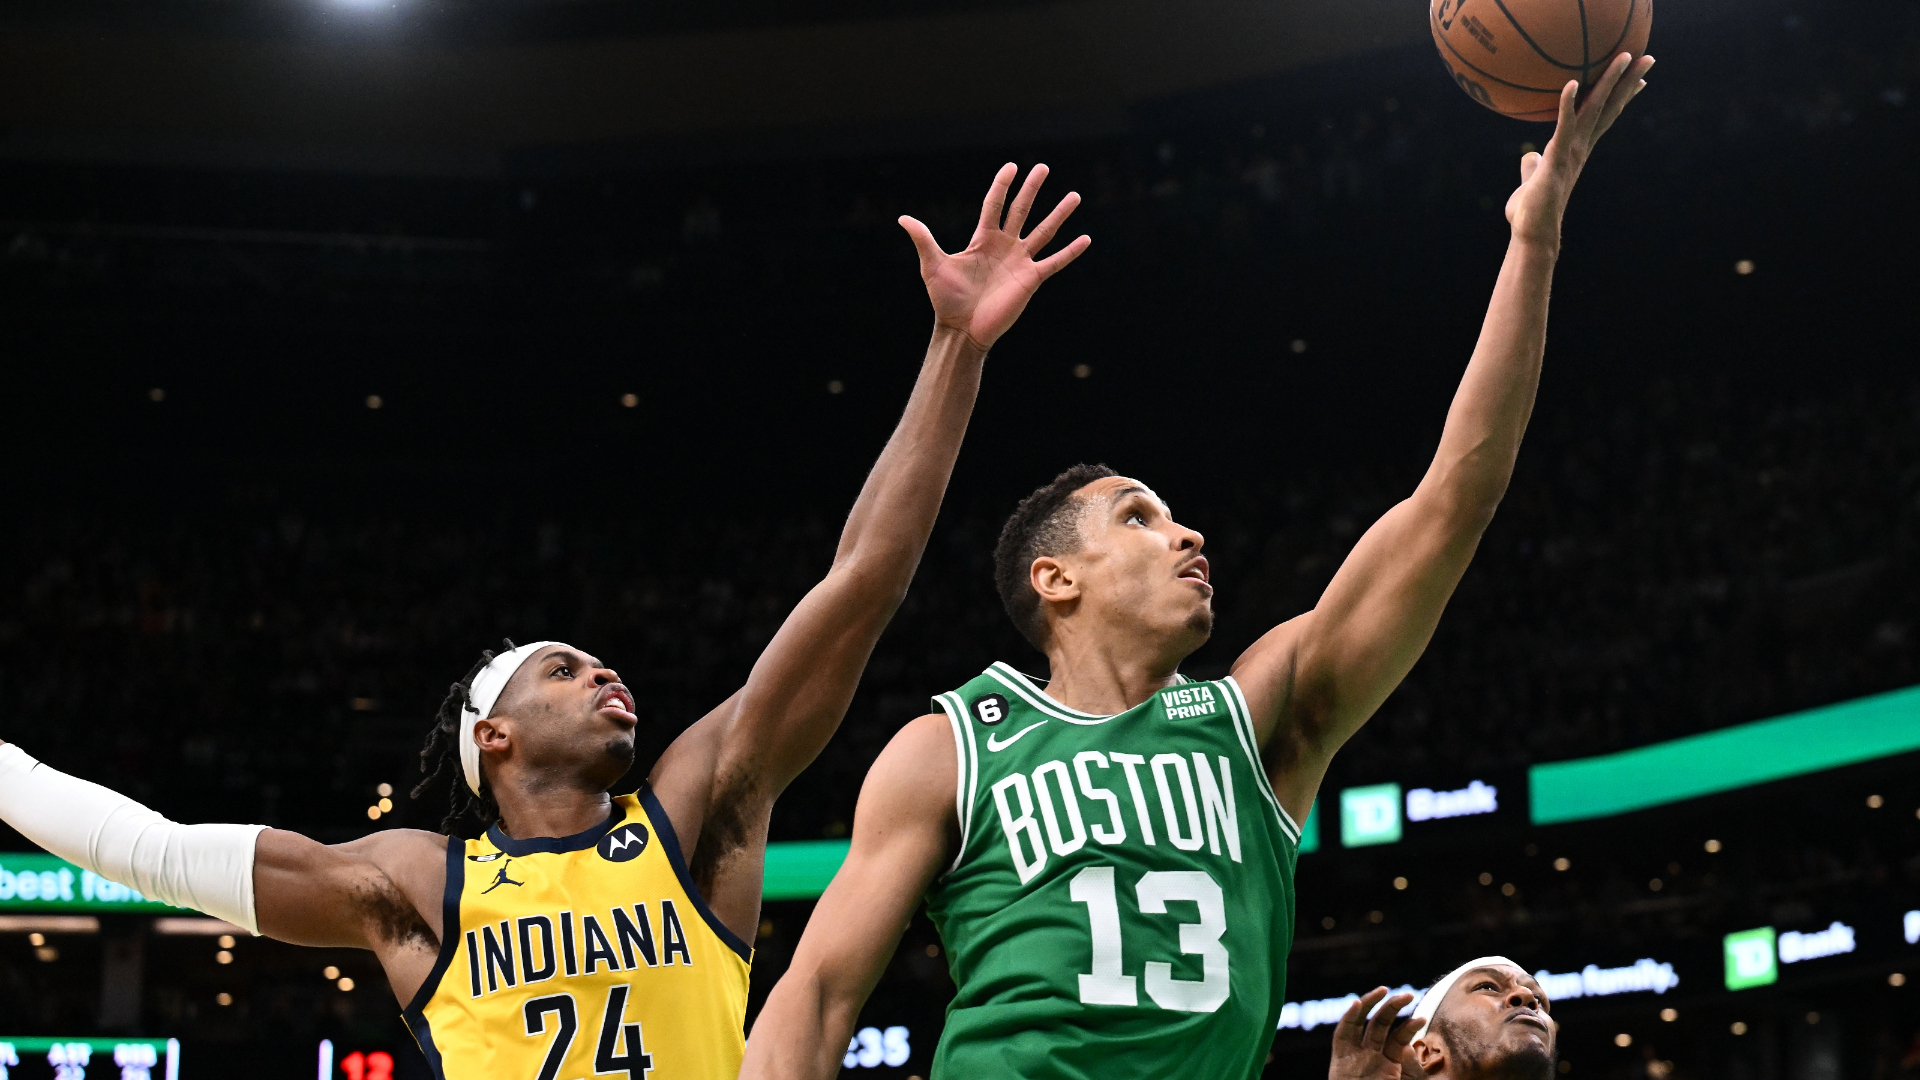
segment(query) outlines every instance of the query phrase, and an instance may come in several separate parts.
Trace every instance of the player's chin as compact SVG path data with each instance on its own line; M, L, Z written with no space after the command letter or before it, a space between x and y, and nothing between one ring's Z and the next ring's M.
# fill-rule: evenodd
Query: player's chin
M1550 1080L1555 1074L1555 1057L1550 1036L1532 1027L1516 1025L1517 1030L1507 1041L1504 1069L1500 1070L1501 1075L1518 1080Z
M633 763L635 755L635 744L633 735L630 732L610 738L604 745L602 754L609 763L618 767L622 773Z

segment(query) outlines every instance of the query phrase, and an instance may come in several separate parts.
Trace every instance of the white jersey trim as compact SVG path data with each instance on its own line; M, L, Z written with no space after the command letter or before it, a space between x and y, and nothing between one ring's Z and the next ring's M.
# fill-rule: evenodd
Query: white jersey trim
M960 836L958 851L943 876L953 874L964 858L969 840L974 791L977 784L977 752L972 749L973 736L967 717L965 706L957 691L950 691L939 696L936 700L948 717L956 743L957 765L955 807Z
M1242 690L1236 680L1230 675L1220 681L1228 690L1228 707L1236 735L1257 779L1258 788L1277 814L1284 830L1297 848L1301 839L1301 829L1279 803L1258 752L1258 743L1255 731L1251 723L1251 714Z
M1049 697L1027 676L1003 662L996 662L987 669L987 674L1013 691L1034 708L1054 718L1082 726L1096 726L1136 710L1152 702L1152 697L1121 713L1103 715L1083 712L1060 704Z

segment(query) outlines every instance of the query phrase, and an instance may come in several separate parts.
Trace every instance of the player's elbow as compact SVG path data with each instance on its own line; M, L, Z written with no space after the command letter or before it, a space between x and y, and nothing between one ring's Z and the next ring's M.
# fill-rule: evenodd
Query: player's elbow
M903 601L917 566L917 552L894 552L856 549L838 556L829 572L828 579L842 595L854 596L860 604L880 612L891 613Z
M1501 455L1482 448L1443 466L1439 461L1423 482L1415 497L1425 513L1451 532L1479 534L1491 523L1505 495L1511 478L1513 463L1512 455Z

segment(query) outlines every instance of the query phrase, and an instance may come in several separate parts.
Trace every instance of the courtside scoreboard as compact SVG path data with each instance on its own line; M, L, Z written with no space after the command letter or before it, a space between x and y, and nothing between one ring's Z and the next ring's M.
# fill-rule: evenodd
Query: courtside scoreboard
M177 1039L74 1037L25 1037L0 1035L0 1080L178 1080L179 1044Z

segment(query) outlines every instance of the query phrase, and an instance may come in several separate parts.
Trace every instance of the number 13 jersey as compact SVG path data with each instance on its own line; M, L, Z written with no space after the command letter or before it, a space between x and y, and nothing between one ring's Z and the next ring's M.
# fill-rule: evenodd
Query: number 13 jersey
M1235 681L1179 681L1123 714L1101 716L1064 708L1010 666L998 663L964 686L934 700L952 724L959 756L957 811L962 842L954 863L929 892L929 912L941 934L957 988L933 1065L934 1080L995 1076L1073 1080L1181 1076L1236 1078L1259 1076L1276 1031L1294 922L1293 876L1300 830L1278 804L1261 764L1245 700Z
M439 1080L563 1080L615 1076L625 1080L735 1080L742 1060L751 950L712 915L692 881L671 824L649 787L615 798L608 821L571 837L515 840L495 825L477 840L449 839L442 947L437 964L403 1016Z

